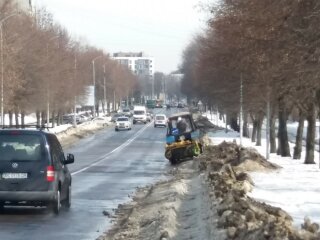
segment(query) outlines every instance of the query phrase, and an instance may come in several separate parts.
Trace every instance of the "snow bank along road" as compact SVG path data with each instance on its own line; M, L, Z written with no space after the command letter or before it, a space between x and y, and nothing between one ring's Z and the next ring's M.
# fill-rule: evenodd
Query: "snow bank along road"
M69 211L63 210L59 216L52 215L44 208L7 208L4 213L0 215L0 239L12 240L29 239L90 239L94 239L101 235L110 225L110 219L103 215L103 211L110 212L120 204L129 200L129 196L134 192L136 187L146 185L164 177L164 173L171 167L163 156L166 128L154 128L152 123L147 125L134 125L131 131L115 132L113 128L105 129L87 138L81 140L75 145L69 149L65 149L65 153L75 153L75 163L69 166L73 176L72 191L72 206Z

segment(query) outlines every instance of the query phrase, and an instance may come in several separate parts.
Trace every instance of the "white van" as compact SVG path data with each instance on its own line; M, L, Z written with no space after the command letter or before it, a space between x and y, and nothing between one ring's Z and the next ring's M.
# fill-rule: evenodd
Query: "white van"
M135 106L133 110L133 124L136 124L137 122L141 122L145 124L147 123L147 111L145 106Z

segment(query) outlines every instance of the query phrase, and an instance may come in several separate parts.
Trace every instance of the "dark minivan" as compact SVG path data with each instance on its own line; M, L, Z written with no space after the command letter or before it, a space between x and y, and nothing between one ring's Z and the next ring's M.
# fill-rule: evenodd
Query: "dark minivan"
M74 162L74 156L69 153L66 159L57 137L53 134L39 129L0 129L0 209L3 209L5 205L11 205L16 206L20 205L33 206L46 206L52 209L54 213L58 214L61 206L70 208L71 202L71 175L66 165Z

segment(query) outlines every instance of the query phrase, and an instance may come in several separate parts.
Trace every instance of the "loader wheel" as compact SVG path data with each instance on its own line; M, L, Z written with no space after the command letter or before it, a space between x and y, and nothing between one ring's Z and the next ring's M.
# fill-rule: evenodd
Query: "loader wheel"
M200 155L201 151L201 150L198 144L195 144L194 149L193 147L193 152L194 156L196 156Z
M165 153L165 157L169 160L171 161L172 157L172 153L171 150L166 150Z

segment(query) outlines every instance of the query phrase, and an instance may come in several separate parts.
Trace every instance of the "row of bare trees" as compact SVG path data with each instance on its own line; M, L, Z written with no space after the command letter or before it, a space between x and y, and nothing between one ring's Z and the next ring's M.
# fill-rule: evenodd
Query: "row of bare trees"
M236 126L240 111L239 102L243 103L243 135L248 137L248 119L253 123L252 141L256 141L260 146L262 124L270 108L269 122L270 126L270 151L285 156L291 156L288 140L287 123L289 116L300 122L296 136L296 145L293 158L297 159L301 157L303 126L305 119L308 123L306 142L306 151L305 163L314 163L316 120L320 105L320 24L320 2L316 0L299 1L283 0L246 0L222 0L207 7L211 15L205 34L195 38L184 51L183 62L181 69L185 76L183 80L183 92L189 96L197 97L220 112L227 114ZM278 146L276 146L276 138L278 138Z
M23 125L25 114L37 112L38 123L41 118L44 123L48 117L60 121L63 113L71 111L76 104L81 104L80 100L86 95L86 87L93 84L93 73L92 60L96 58L95 69L96 108L98 112L100 106L110 102L114 105L132 93L137 83L137 79L128 69L123 67L113 60L102 50L72 38L68 31L54 21L52 15L44 9L39 9L35 12L30 13L24 12L17 13L17 7L9 0L2 0L0 4L0 20L2 25L3 39L3 47L1 53L3 57L3 72L4 112L10 115L10 126L13 122L12 117L16 116L15 123L19 124L18 115L22 116L21 120ZM48 108L51 116L46 116Z

